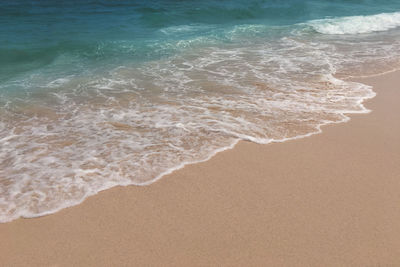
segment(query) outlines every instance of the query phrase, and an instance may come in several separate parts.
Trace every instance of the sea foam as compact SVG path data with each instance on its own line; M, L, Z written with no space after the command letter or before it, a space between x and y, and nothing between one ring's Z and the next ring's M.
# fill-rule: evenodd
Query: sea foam
M370 87L356 83L342 81L333 77L335 70L332 45L326 44L308 44L293 38L281 38L272 43L259 42L245 47L211 47L188 50L177 56L150 62L137 66L115 68L107 73L57 80L49 82L45 79L42 89L1 109L0 138L0 223L23 217L33 217L51 213L66 207L80 203L87 197L105 189L118 185L148 185L166 174L186 164L205 160L217 152L229 148L239 140L247 140L259 143L279 142L320 132L320 125L348 120L346 113L364 113L369 111L362 106L362 100L375 96Z
M309 33L310 25L338 25L344 29L351 26L337 18L306 24L279 27L260 24L238 24L209 30L200 25L184 26L173 26L157 32L157 40L145 43L144 48L131 41L106 42L96 47L95 52L57 52L57 56L47 65L37 70L23 72L0 83L0 223L23 217L35 217L55 212L63 208L81 203L85 198L107 188L119 185L149 185L164 175L187 164L206 160L219 151L233 147L240 139L265 144L303 137L320 132L322 125L347 121L347 114L368 112L361 102L375 95L371 87L337 78L371 67L379 69L396 64L400 49L400 39L396 30L375 35L350 34L345 36ZM144 55L139 62L130 60L130 54ZM65 65L72 65L78 71L65 71Z
M367 16L351 16L347 17L333 18L314 20L307 23L310 26L316 31L323 34L356 34L369 33L389 30L400 26L400 12L393 13L385 13Z

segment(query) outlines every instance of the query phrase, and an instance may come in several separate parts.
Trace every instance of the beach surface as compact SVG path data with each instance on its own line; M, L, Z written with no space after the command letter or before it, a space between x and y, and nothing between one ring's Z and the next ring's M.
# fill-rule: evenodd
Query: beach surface
M364 104L373 111L369 114L351 115L351 122L335 125L324 126L322 134L286 142L263 145L241 141L234 149L221 152L207 162L189 165L167 176L150 186L140 187L135 186L119 187L104 191L86 200L81 205L65 209L55 214L34 219L21 219L0 225L0 266L7 266L376 266L400 266L400 72L393 72L388 74L357 80L373 86L378 95Z

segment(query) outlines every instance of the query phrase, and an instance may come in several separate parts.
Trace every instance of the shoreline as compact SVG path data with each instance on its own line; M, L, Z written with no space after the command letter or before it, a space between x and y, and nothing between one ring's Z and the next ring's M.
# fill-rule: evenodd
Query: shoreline
M229 150L234 149L239 142L250 142L261 145L266 145L276 143L281 143L300 139L310 137L314 135L320 134L323 132L322 128L326 126L331 125L346 123L351 120L351 116L357 114L367 114L371 112L371 110L365 107L364 103L369 100L375 97L376 93L373 89L373 87L366 84L360 83L351 78L339 78L332 76L333 79L342 82L353 82L360 85L360 87L366 87L370 90L369 95L366 95L358 99L357 104L360 108L360 111L353 110L341 111L337 113L342 116L341 120L335 121L325 121L321 122L315 126L315 130L308 133L299 135L292 137L286 137L279 139L259 139L249 136L248 139L240 138L235 139L229 146L221 147L215 150L204 158L192 161L184 162L161 173L152 179L144 182L133 183L123 183L105 186L88 193L81 199L77 201L66 201L57 208L34 214L24 214L17 217L13 217L9 220L0 220L0 224L7 223L20 219L29 219L42 217L57 213L64 209L80 205L90 197L94 196L106 190L109 190L115 187L124 186L148 186L177 171L190 165L202 163L208 161L220 153ZM394 70L367 76L361 76L360 78L379 76L398 71L395 68Z
M397 204L400 197L395 194L389 195L379 185L379 179L368 176L377 171L369 154L379 150L383 157L388 153L392 156L386 174L392 183L389 191L400 188L395 178L400 177L400 168L394 164L400 159L399 140L395 138L400 132L400 125L388 125L388 119L381 116L388 107L386 102L394 101L396 97L387 97L391 94L400 95L393 87L400 82L400 72L396 71L378 76L354 79L369 85L373 83L373 89L379 95L362 103L373 112L367 115L345 114L352 119L339 125L323 126L323 133L307 138L298 138L284 142L274 142L264 145L241 141L235 147L216 154L211 159L204 162L189 164L147 187L118 186L101 192L88 198L79 205L64 209L54 214L31 219L20 219L0 225L0 235L5 238L0 248L0 261L14 266L25 265L114 265L130 263L157 265L163 264L218 265L233 265L269 263L276 265L364 265L400 263L400 242L400 229L394 224L400 217L400 209L394 206L396 213L373 217L357 214L356 210L367 211L368 215L379 213L380 208L386 209L388 203ZM385 219L389 216L394 217L393 233L380 238L375 228L382 226L374 220ZM378 189L375 198L386 200L381 208L377 200L370 209L363 204L373 201L367 197L374 193L371 189ZM339 148L346 151L356 167L357 172L342 158L334 157L340 152ZM351 150L352 143L357 143L358 136L366 147L354 147L357 153ZM371 133L391 138L391 144L387 144L387 139L373 139ZM400 112L396 114L395 107L392 102L394 122L399 121ZM348 235L359 237L352 240L342 232L343 228ZM320 207L321 203L329 203L333 206ZM337 194L342 194L348 201L341 200ZM350 211L360 216L352 219ZM332 220L326 222L322 214ZM336 215L345 219L347 226ZM176 246L168 247L169 241ZM334 169L329 162L339 167ZM115 251L122 246L122 252ZM321 189L327 196L316 190ZM348 134L352 142L346 140ZM370 188L372 183L378 188ZM348 181L338 174L345 175ZM374 240L365 240L366 236Z

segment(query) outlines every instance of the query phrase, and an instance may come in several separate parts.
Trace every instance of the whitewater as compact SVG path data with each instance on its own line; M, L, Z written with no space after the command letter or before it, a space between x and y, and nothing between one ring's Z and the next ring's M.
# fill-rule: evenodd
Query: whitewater
M8 68L0 72L0 222L8 222L21 217L29 218L53 213L61 209L78 204L100 191L119 185L149 185L167 174L188 164L207 160L218 152L231 148L241 140L265 144L309 136L321 132L322 125L349 121L349 114L370 112L363 105L363 101L376 96L371 87L345 79L350 76L370 75L398 68L400 56L400 11L375 14L319 18L272 25L264 22L262 13L258 19L237 20L237 15L232 15L229 23L206 23L198 19L192 23L163 26L167 17L156 18L164 23L158 24L151 19L151 34L142 31L138 40L117 39L104 41L92 45L87 41L73 44L57 43L50 48L32 47L20 58L22 44L15 40L20 46L0 54L8 63ZM153 10L138 10L138 14L149 17L164 11L153 8ZM116 7L108 7L112 12Z

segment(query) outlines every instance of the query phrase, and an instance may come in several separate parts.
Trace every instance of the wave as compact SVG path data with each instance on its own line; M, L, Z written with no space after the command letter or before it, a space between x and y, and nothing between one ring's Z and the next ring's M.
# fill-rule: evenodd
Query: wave
M166 6L167 0L149 10L142 10L140 18L150 25L163 24L136 37L97 40L73 38L69 42L59 41L39 46L0 49L0 61L9 67L3 76L9 79L0 82L0 223L23 217L35 217L55 212L63 208L81 203L88 196L117 185L146 185L187 164L206 160L219 151L231 148L241 139L261 143L280 142L319 133L321 125L348 121L347 114L368 112L361 102L375 95L371 87L341 79L342 75L364 73L364 66L373 67L372 72L398 62L400 44L397 31L376 35L331 36L315 33L336 34L360 33L364 29L376 31L397 27L398 13L389 13L371 16L316 20L309 18L306 7L301 18L282 23L246 19L259 16L275 19L286 7L294 11L298 9L287 3L267 12L247 11L246 4L230 6L230 15L218 16L222 11L205 6L198 10L184 10L176 16ZM208 23L235 21L221 26ZM195 17L187 24L189 14ZM256 10L264 5L260 2Z
M323 34L357 34L377 32L382 31L386 31L400 26L400 12L396 12L392 13L383 13L374 15L364 16L353 16L337 18L321 19L317 20L313 20L305 24L312 27L316 31Z
M118 185L145 185L154 182L165 174L190 163L206 160L219 151L230 148L239 140L247 140L259 143L279 142L320 132L320 125L348 121L347 113L364 113L369 111L361 104L363 100L374 96L372 89L364 85L335 79L328 45L311 46L292 38L282 38L273 43L254 43L250 46L209 47L201 49L190 49L174 57L147 62L140 66L115 68L104 73L58 78L46 84L41 91L33 92L26 97L0 108L0 223L23 217L35 217L55 212L63 208L81 203L87 197L105 189ZM43 83L47 82L49 75L45 75Z

